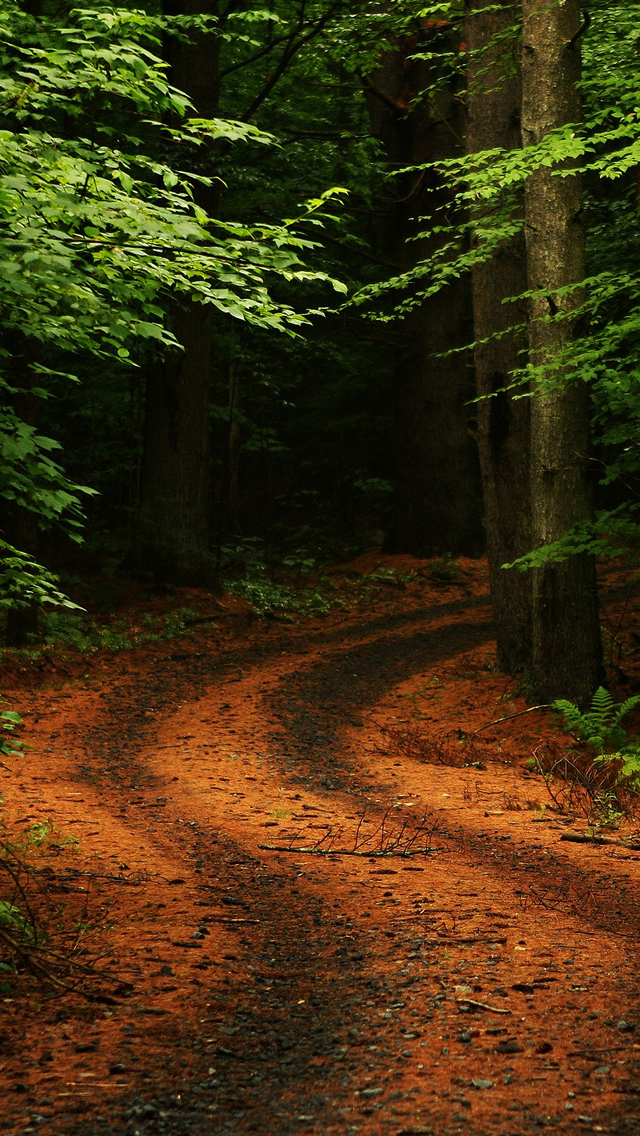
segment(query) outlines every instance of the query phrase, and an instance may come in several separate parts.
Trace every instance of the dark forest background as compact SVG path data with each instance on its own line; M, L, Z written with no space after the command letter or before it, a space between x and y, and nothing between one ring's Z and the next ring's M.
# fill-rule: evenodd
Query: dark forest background
M529 667L539 693L586 698L602 677L594 556L635 553L638 446L638 31L625 8L536 0L495 4L276 0L261 10L242 0L169 0L162 6L84 9L4 0L0 57L0 205L3 417L0 460L4 560L0 591L9 644L35 635L42 606L70 602L88 577L119 572L161 587L222 585L285 571L293 581L372 546L423 557L489 556L500 662L507 671ZM528 571L502 568L519 558Z

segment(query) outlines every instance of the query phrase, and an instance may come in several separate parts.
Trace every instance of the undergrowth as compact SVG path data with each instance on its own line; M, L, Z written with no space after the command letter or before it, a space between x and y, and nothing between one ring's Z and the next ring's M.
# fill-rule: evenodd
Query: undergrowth
M102 650L114 652L133 649L138 646L178 638L188 630L190 620L198 615L189 607L182 607L159 615L143 613L134 625L124 620L102 623L83 612L56 610L46 614L43 619L41 639L44 646L69 647L83 654Z
M75 848L77 842L74 837L62 837L50 822L38 822L21 831L9 831L4 815L0 815L0 996L11 995L22 973L29 973L49 989L67 992L75 989L74 959L49 948L45 931L50 904L49 887L51 871L49 863L52 851L59 852ZM22 717L15 711L5 709L0 712L0 755L9 758L23 757L24 743L12 736L22 723ZM39 880L38 861L44 858L45 867ZM0 810L4 802L0 794Z
M456 731L440 737L429 736L412 727L401 727L377 725L385 740L381 752L387 754L391 752L401 753L412 760L428 764L433 764L456 768L470 767L482 770L486 768L485 760L472 739L466 735L461 735Z
M316 550L300 547L281 553L278 557L270 556L258 538L238 538L234 543L223 546L220 557L220 575L224 590L249 602L259 615L286 619L298 614L324 614L341 604L325 572Z
M30 915L28 905L19 905L18 900L21 896L21 890L17 884L16 854L12 842L6 834L6 825L3 817L0 817L0 826L4 832L0 843L0 870L5 883L9 884L7 897L0 895L0 944L5 947L4 958L0 958L0 994L10 994L11 986L6 977L16 972L16 948L21 942L28 943L34 942L36 937L35 925ZM4 708L0 713L0 753L5 757L19 757L22 753L22 745L13 735L22 722L21 714ZM0 808L3 804L3 798L0 793Z
M640 807L640 739L628 735L621 722L640 702L640 696L633 696L618 704L604 687L599 687L588 710L584 711L568 700L556 700L552 707L563 716L565 728L573 735L574 744L567 748L549 745L537 748L529 764L543 775L547 789L556 809L563 813L582 814L596 828L616 827L626 816L635 815Z

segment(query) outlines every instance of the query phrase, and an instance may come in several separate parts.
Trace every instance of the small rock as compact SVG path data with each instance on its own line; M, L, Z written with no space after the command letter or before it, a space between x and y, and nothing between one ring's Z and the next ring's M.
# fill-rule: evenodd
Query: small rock
M473 1078L471 1082L474 1088L480 1090L484 1090L493 1087L493 1081L485 1079L479 1078Z
M371 1097L379 1095L383 1092L383 1088L366 1088L361 1091L360 1095L366 1097Z
M617 1021L616 1030L621 1033L629 1032L633 1032L635 1029L635 1025L624 1020Z
M464 1030L458 1035L457 1040L464 1044L470 1044L472 1040L472 1036L470 1030Z
M495 1050L496 1053L507 1054L519 1053L524 1051L522 1046L514 1039L499 1042Z
M156 1118L158 1114L158 1111L156 1107L150 1104L141 1103L139 1104L134 1104L131 1109L131 1113L134 1118L138 1120L151 1120Z

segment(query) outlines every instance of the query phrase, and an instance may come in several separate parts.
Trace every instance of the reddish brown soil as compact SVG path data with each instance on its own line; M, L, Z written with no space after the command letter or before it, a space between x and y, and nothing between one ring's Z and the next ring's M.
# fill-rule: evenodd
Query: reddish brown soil
M6 665L1 688L25 717L26 755L0 769L8 832L49 821L56 829L43 848L20 853L30 866L28 892L48 935L46 946L104 973L82 979L83 994L59 992L24 971L0 1004L0 1122L7 1134L210 1136L257 1133L261 1136L404 1136L600 1132L631 1136L640 1132L640 1022L638 970L640 855L620 845L592 846L560 841L567 832L585 832L586 821L553 813L545 786L525 765L536 746L562 737L543 712L512 718L474 736L477 728L526 708L515 681L496 672L484 565L467 561L457 582L433 582L426 563L368 556L335 579L349 605L326 616L285 623L252 619L241 605L190 594L202 615L184 638L109 655L49 652L36 663ZM378 564L413 577L395 583L369 580ZM82 978L43 952L39 960L66 982ZM378 857L366 854L393 850L417 855Z

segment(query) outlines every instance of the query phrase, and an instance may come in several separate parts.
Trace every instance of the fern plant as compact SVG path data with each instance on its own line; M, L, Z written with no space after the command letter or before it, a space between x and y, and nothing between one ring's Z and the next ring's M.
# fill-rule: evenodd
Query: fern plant
M616 705L612 695L601 685L593 696L590 711L583 712L571 702L564 700L556 700L553 704L554 708L563 714L567 726L580 740L585 742L593 748L601 750L608 749L617 751L625 744L627 737L626 731L620 727L620 722L640 701L640 696L633 696Z
M633 738L629 738L626 731L620 724L623 718L640 703L640 696L632 696L621 703L616 703L611 694L601 685L593 696L590 710L582 711L573 703L561 699L554 702L553 707L563 715L567 728L583 743L595 752L595 761L621 761L620 778L640 779L640 742Z

